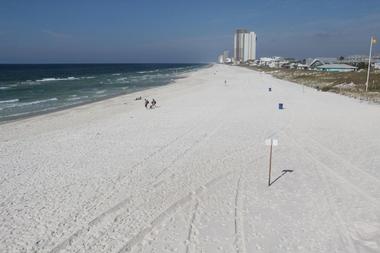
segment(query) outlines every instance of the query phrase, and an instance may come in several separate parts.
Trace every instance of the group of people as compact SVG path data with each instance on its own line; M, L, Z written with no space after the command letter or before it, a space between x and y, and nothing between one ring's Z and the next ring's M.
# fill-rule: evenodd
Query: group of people
M156 105L156 103L157 103L155 99L151 99L153 100L150 102L148 101L150 100L145 99L145 108L153 109ZM149 102L150 103L150 107L149 104Z

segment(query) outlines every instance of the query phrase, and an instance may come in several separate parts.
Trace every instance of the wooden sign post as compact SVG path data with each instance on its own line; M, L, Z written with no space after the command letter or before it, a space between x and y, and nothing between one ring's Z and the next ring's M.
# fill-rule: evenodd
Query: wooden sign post
M267 139L265 142L267 146L270 146L269 162L269 166L268 181L268 188L271 184L271 178L272 162L272 154L273 146L277 146L278 144L278 140L274 139Z

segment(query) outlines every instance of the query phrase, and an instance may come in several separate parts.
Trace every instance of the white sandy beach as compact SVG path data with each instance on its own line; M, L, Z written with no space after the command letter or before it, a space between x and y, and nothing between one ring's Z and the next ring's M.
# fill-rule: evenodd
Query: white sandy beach
M216 65L193 73L173 84L61 111L0 125L0 252L248 252L380 252L380 106L330 93L325 93L310 89L241 67ZM265 138L277 138L280 144L273 149L273 185L267 185L269 147L265 146ZM151 110L144 109L143 101L134 101L137 96L155 98L158 102L158 108ZM278 103L284 103L285 110L278 110Z

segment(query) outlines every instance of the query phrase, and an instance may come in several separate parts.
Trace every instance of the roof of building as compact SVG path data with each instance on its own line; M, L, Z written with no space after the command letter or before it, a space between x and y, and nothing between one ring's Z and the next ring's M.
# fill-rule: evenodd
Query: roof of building
M356 59L367 58L368 60L368 55L350 55L343 58L348 59Z
M306 62L309 66L313 67L315 65L329 64L333 64L337 63L337 59L335 58L328 58L324 57L320 57L318 58L314 58L310 63L309 58Z
M261 57L260 60L261 61L269 62L275 60L273 58L265 57Z
M323 65L317 66L317 68L330 69L357 69L357 67L346 64L325 64Z
M284 61L284 58L283 57L275 56L273 57L260 57L260 61L270 62L279 61Z

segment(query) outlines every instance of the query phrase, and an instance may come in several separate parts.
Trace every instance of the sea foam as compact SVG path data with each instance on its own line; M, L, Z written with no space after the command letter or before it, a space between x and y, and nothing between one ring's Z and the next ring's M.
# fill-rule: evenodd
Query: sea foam
M81 78L72 77L69 77L65 78L45 78L37 80L35 81L39 82L43 82L58 81L67 81L74 80L78 80Z
M9 100L4 100L0 101L0 104L8 103L12 103L17 102L20 100L18 99L11 99Z
M28 102L19 103L15 103L5 107L3 108L6 108L21 107L26 106L33 105L43 103L54 101L56 101L59 99L57 98L48 98L50 99L39 100Z

